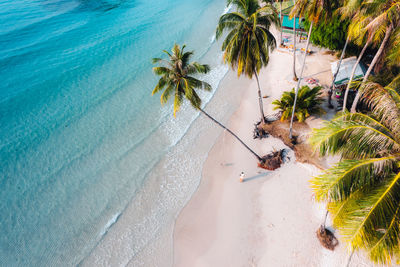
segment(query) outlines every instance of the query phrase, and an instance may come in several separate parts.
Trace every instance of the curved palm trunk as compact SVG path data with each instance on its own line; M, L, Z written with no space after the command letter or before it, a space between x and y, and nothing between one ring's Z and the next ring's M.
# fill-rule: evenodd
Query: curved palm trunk
M350 265L351 260L353 255L354 255L354 251L355 252L353 248L351 252L351 253L348 258L346 263L345 267L349 267Z
M202 109L200 108L198 109L206 116L219 126L227 131L233 136L248 150L256 157L258 161L262 161L262 158L245 144L240 138L229 129L215 119Z
M266 123L265 118L263 107L263 104L261 92L259 81L258 75L256 70L254 69L255 76L257 81L258 89L259 109L260 107L261 120L262 124L265 124Z
M280 21L281 25L280 30L280 35L281 45L283 45L283 28L282 23L283 25L282 9L282 0L280 0Z
M294 16L293 19L294 19L293 28L293 80L298 81L298 78L296 74L296 16Z
M289 134L289 138L292 139L292 133L293 123L295 112L296 105L298 94L299 89L300 85L303 75L305 65L307 54L308 49L310 41L310 36L312 31L313 25L313 21L311 21L310 27L308 35L306 47L304 56L303 61L302 67L299 80L298 80L295 91L295 97L293 106L291 119L290 124Z
M325 216L323 224L323 225L324 230L326 227L326 223L329 212L327 209Z
M328 96L328 103L330 108L333 108L333 106L331 102L332 100L333 89L335 81L339 72L342 61L345 54L349 40L349 35L348 35L342 52L341 55L336 71L333 77L333 79L331 85L329 89Z
M371 37L366 43L358 57L356 62L354 66L353 67L350 77L350 79L347 85L344 96L343 105L342 111L345 112L347 108L347 103L348 95L354 76L357 66L361 60L365 52L371 41Z
M362 82L363 85L367 80L374 67L381 55L384 49L385 48L390 36L393 29L393 27L391 24L386 30L385 36L379 48L372 61ZM351 113L355 113L356 112L356 108L361 95L360 90L358 90L358 91L352 105L351 109Z

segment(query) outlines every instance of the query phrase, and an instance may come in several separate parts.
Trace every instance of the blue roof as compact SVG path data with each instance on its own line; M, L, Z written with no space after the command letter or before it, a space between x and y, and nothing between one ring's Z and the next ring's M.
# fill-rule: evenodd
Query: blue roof
M282 25L284 28L288 28L292 29L293 27L293 19L290 19L289 15L291 10L292 10L293 6L293 4L282 10L283 20ZM303 23L301 23L301 21L299 17L296 17L296 29L304 29ZM279 16L280 18L280 15Z
M291 19L290 20L289 15L283 15L283 19L282 26L285 28L293 28L293 19ZM303 28L298 17L296 17L296 29L303 29Z

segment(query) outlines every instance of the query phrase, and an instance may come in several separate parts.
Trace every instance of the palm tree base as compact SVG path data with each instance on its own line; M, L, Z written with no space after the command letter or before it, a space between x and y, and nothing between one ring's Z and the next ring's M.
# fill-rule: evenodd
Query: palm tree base
M334 107L331 102L332 100L333 91L331 90L329 90L328 93L328 108L333 109Z
M269 136L268 132L265 131L263 125L267 124L262 121L260 121L253 125L255 126L255 127L253 131L253 139L258 139L267 138ZM265 118L264 119L267 123L267 118Z
M264 156L260 162L259 162L258 166L261 168L269 170L274 170L278 168L282 165L283 161L283 154L285 150L283 148L282 150L276 151L274 151Z
M292 136L291 140L290 141L291 145L294 146L298 144L297 137L298 136Z
M320 242L322 246L328 249L333 251L338 244L339 243L337 239L331 231L323 226L322 224L319 229L316 232L317 237Z

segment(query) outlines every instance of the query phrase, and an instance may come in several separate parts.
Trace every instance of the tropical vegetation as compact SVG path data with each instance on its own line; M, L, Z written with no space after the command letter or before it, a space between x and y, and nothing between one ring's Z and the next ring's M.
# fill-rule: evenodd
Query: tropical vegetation
M193 54L193 51L184 52L185 46L184 44L181 49L180 45L175 44L170 52L164 50L163 52L168 56L168 59L157 58L153 58L153 64L159 64L159 66L153 68L153 72L160 77L157 84L152 92L152 95L162 91L160 102L165 105L172 96L174 100L173 109L173 114L176 115L185 99L189 101L192 107L199 111L228 132L234 137L251 153L261 162L262 158L245 144L239 137L207 113L201 106L202 102L201 99L195 89L202 89L208 91L212 89L210 84L195 77L192 75L209 73L210 67L207 65L189 61Z
M297 0L290 14L294 19L296 15L308 18L311 22L309 30L308 35L305 51L303 59L302 67L299 79L297 83L295 91L295 95L292 114L290 122L289 131L289 138L293 138L292 134L293 128L293 124L295 112L293 111L296 109L298 93L303 76L304 69L307 56L308 47L309 47L310 40L309 36L311 36L312 31L314 23L318 23L323 13L324 14L330 14L331 6L328 1L320 0L314 0L310 1L306 0Z
M298 104L296 108L294 116L299 122L303 122L308 117L312 114L321 114L325 112L320 105L323 101L322 94L321 89L322 91L322 86L317 86L311 89L309 86L302 86L298 93ZM295 96L295 91L294 87L291 91L287 91L283 92L281 99L273 101L272 104L275 105L274 110L278 110L282 113L281 117L281 121L288 120L292 115L293 108Z
M382 58L386 51L390 50L395 53L397 48L393 47L397 41L393 36L397 37L400 26L400 0L370 0L366 1L361 1L357 14L358 24L362 29L361 31L369 35L369 39L371 39L373 43L378 44L379 42L379 47L363 79L364 84L373 70L377 65L378 61L385 61L384 57ZM360 97L361 95L359 90L351 106L351 112L355 112ZM397 59L392 53L391 57Z
M372 260L378 263L389 264L394 260L399 259L400 254L400 76L391 83L385 87L373 82L366 82L360 89L361 95L371 110L368 114L358 113L343 113L325 124L322 128L314 130L309 141L322 156L339 154L343 159L333 167L328 169L321 175L313 178L311 182L317 200L326 202L328 209L332 216L334 227L340 230L341 235L352 250L365 249Z
M312 32L310 37L310 41L315 45L328 48L332 50L342 50L346 42L348 26L349 26L349 21L346 19L343 20L339 15L335 14L330 17L330 20L324 20L317 24L315 24ZM304 23L305 29L309 30L311 22L305 19Z
M313 130L309 142L321 156L332 155L339 155L341 161L310 181L317 201L327 202L327 209L331 215L334 227L338 229L350 248L354 251L364 249L374 262L387 264L400 259L400 78L399 74L400 62L400 0L297 0L290 15L308 19L306 26L309 31L305 52L311 40L315 44L337 50L343 49L338 66L344 56L348 44L352 42L362 47L345 92L345 103L350 86L357 86L358 92L350 113L344 107L343 112L330 121L325 122L322 128ZM227 5L232 5L235 10L221 16L216 31L216 38L224 37L222 47L224 62L237 72L238 76L244 75L250 78L255 76L258 86L258 102L262 123L266 123L265 119L261 89L258 76L261 69L268 65L270 53L276 46L276 41L270 30L271 25L280 25L278 13L270 0L244 0L227 0ZM166 59L156 58L152 62L159 65L153 68L154 73L160 77L152 94L161 93L161 103L165 104L173 96L173 111L175 117L185 99L193 107L231 134L262 163L262 158L245 144L240 138L205 111L197 90L211 90L211 86L196 76L210 72L209 66L195 62L189 62L194 52L185 52L185 46L174 45L171 52L164 51ZM289 137L292 138L292 129L294 118L301 122L311 115L322 113L322 87L318 86L311 89L307 86L300 87L303 77L307 53L304 53L301 71L296 87L291 90L283 93L281 99L273 101L274 109L281 111L281 121L290 119ZM375 53L362 82L352 82L356 65L371 51ZM366 108L363 114L355 109L360 98ZM378 74L371 80L370 73ZM337 75L337 71L333 78L332 85ZM294 59L294 76L296 76Z
M276 9L270 3L266 3L262 8L257 0L228 0L227 5L233 5L236 9L236 11L225 14L220 17L216 32L217 39L221 37L224 31L228 32L222 45L222 49L224 52L224 62L228 64L237 71L238 76L244 75L251 78L255 75L258 86L258 101L262 123L266 123L263 107L262 95L258 77L258 74L261 68L267 66L269 59L270 50L273 50L276 46L276 42L275 38L269 29L272 24L279 25L279 20Z

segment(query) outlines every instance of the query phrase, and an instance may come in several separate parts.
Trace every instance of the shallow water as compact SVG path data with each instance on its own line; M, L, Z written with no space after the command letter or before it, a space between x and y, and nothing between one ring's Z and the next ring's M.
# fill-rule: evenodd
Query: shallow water
M210 64L214 69L205 78L215 89L228 69L221 65L221 52L216 48L214 32L218 17L225 11L225 1L199 0L93 1L28 0L12 1L0 0L0 110L0 229L0 265L13 266L76 265L88 256L120 218L131 201L135 201L149 178L167 170L157 168L168 159L169 164L178 164L172 159L180 157L170 154L185 135L198 114L184 105L176 120L172 117L170 104L162 108L157 97L149 96L157 80L151 72L151 58L161 56L161 49L169 49L175 43L186 43L189 49L196 51L194 59ZM152 217L153 228L163 227L156 214L149 214L145 207L138 205L136 221L142 221ZM137 252L146 246L146 242L155 238L153 231L147 231L148 236L137 243ZM165 198L176 198L177 190L165 190ZM176 214L180 205L162 210L166 213ZM205 103L212 97L213 93L202 93ZM180 179L197 178L188 170L189 177L180 175ZM159 188L163 180L156 180L151 184ZM202 162L199 157L186 160ZM147 198L159 196L148 193ZM191 142L189 136L185 142Z

